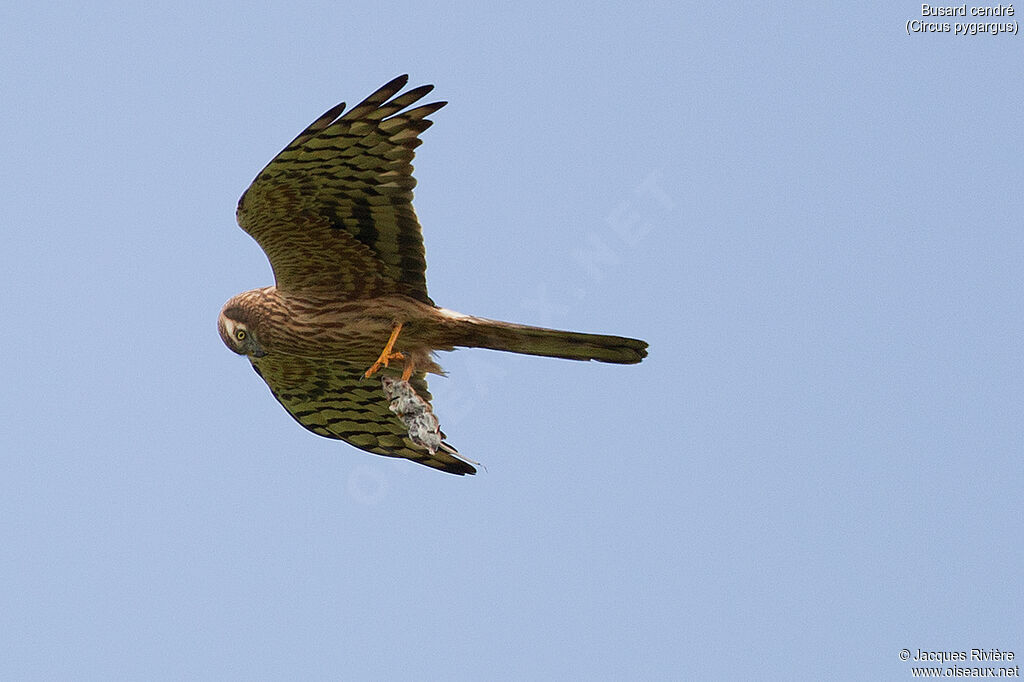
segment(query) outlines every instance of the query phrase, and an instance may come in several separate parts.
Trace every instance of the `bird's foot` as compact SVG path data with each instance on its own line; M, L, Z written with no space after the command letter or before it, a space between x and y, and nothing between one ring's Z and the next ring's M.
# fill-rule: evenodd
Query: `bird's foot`
M391 360L406 358L405 354L393 350L394 345L402 328L402 323L397 323L393 329L387 343L378 358L364 374L364 378L369 378L383 367L388 367ZM412 366L411 362L407 362L405 369L411 376ZM403 371L403 380L407 380L407 377Z

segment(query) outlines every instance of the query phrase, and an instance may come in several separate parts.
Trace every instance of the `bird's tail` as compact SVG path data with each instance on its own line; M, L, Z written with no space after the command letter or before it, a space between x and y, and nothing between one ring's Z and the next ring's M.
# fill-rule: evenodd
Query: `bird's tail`
M624 364L638 364L647 354L647 343L641 340L609 335L602 335L549 329L468 316L460 316L460 339L455 345L467 347L477 347L510 352L575 360L595 360L601 362Z

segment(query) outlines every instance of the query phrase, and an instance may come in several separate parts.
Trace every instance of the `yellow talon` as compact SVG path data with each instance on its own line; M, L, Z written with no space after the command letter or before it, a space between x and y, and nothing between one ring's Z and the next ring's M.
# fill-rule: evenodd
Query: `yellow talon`
M364 377L369 378L383 367L388 367L390 360L397 359L403 359L407 356L400 352L393 352L393 348L403 325L399 321L392 331L388 341L377 359L369 369L365 372ZM411 364L405 368L411 374ZM404 372L403 379L405 379Z

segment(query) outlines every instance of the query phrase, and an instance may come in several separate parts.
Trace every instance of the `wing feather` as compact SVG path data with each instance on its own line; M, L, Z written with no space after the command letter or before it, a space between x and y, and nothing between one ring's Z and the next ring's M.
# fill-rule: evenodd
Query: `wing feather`
M379 455L409 459L421 464L450 473L461 475L476 473L476 469L459 455L455 448L446 443L434 454L410 441L407 427L389 408L390 399L384 392L379 378L363 379L364 367L341 361L272 355L252 359L253 367L268 385L276 398L295 420L317 435L345 441L358 448ZM424 373L417 373L409 380L417 394L429 403L431 399Z
M425 257L420 226L412 206L414 149L422 142L418 136L433 123L425 118L447 104L441 101L407 109L434 89L427 84L398 95L409 79L403 75L386 84L346 113L344 104L337 105L307 127L265 167L242 196L237 209L238 224L258 242L270 261L279 291L290 292L315 291L348 300L400 293L432 305L425 284Z

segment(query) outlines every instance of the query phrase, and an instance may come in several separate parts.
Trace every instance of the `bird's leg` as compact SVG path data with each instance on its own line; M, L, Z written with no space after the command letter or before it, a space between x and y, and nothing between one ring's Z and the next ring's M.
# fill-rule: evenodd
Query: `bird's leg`
M399 321L393 329L389 338L384 348L377 359L369 369L365 372L364 377L368 378L378 371L383 367L388 367L390 360L397 359L403 359L407 356L400 352L393 352L393 348L396 341L402 328L403 324Z
M414 370L414 363L410 357L407 357L404 364L403 371L401 378L402 382L408 382Z

